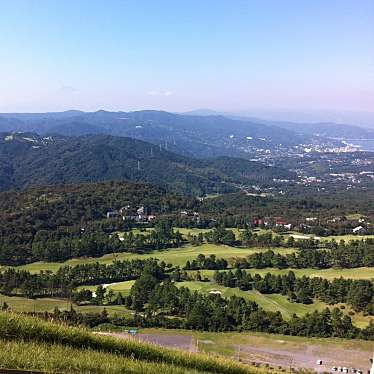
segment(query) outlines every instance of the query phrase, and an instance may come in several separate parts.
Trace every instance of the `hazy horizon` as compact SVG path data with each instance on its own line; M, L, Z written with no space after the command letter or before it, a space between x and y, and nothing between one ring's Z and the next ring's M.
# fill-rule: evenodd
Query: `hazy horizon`
M271 110L264 108L258 108L239 111L223 111L218 109L204 108L192 108L194 109L180 112L169 111L167 112L178 114L211 115L235 116L256 120L279 121L291 122L303 124L304 123L317 123L330 122L340 124L351 125L369 128L374 128L374 112L364 111L333 111L325 110L315 111L301 110L299 111L286 108L280 108ZM32 111L0 112L6 116L8 114L34 114L53 113L74 111L87 112L109 111L114 112L131 112L151 110L154 111L166 111L159 108L145 108L122 110L111 110L103 107L99 107L92 110L85 110L77 108L68 108L64 110Z
M354 124L373 123L374 83L374 2L367 0L299 3L292 1L240 1L190 2L108 1L53 2L20 0L2 2L0 16L0 112L48 112L75 109L90 111L100 110L123 111L150 109L178 112L207 108L221 112L245 113L253 116L273 117L278 113L277 119L307 121L314 118L320 121L339 121Z

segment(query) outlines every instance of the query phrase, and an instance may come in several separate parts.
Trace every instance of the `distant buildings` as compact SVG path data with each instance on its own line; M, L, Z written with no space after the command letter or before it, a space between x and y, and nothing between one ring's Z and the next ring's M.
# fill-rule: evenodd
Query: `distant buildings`
M365 234L367 232L366 228L360 225L361 226L358 226L354 228L353 228L352 232L354 233L352 234Z
M107 219L116 219L121 217L124 220L134 221L138 223L145 223L150 222L156 219L156 215L150 213L149 215L150 209L144 206L136 207L132 207L128 205L118 210L111 210L106 213Z
M106 215L108 219L111 219L119 217L119 212L115 210L110 210L112 211L108 211Z

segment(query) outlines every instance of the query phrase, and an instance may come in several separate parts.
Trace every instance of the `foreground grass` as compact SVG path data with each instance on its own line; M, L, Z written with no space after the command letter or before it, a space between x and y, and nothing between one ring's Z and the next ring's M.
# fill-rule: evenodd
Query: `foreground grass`
M124 359L138 361L151 366L142 371L140 365L133 370L129 367L122 367L122 372L137 373L167 373L192 372L197 371L211 373L244 374L255 372L254 368L248 367L227 359L213 357L202 354L196 354L161 348L153 345L132 340L121 340L110 337L97 336L83 329L64 326L42 321L38 319L10 313L0 312L0 339L12 342L8 345L10 353L14 350L22 351L21 345L17 349L17 344L37 344L43 353L44 346L50 349L51 360L58 363L71 356L64 353L63 349L80 350L82 355L87 351L111 355ZM21 364L17 360L17 354L12 354L14 362L5 361L6 357L0 360L14 367ZM88 364L82 356L82 360L72 361L83 366L85 371L80 372L89 372ZM27 358L32 352L32 347L24 351L25 355L18 358L27 364ZM96 360L90 360L96 365L100 365L99 361L104 361L106 357L98 355ZM151 367L160 364L171 366L169 371L161 370L161 367ZM53 347L57 346L64 346L56 349L56 356L52 357ZM101 371L92 372L110 372L105 368ZM39 358L36 362L42 365ZM119 365L117 360L113 365ZM66 367L71 363L65 363ZM118 370L113 372L120 372L118 366Z
M82 373L86 374L99 373L105 374L140 373L161 374L159 373L172 374L193 374L198 373L198 371L181 368L173 365L169 365L161 363L150 363L123 357L115 354L101 352L90 349L75 349L67 346L63 346L55 344L38 343L21 341L6 341L0 339L1 348L0 353L0 366L13 369L38 370L50 373Z

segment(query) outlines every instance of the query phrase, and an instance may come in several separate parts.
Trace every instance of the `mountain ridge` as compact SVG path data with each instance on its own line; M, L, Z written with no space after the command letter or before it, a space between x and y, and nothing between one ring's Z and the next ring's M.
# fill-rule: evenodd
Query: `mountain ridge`
M301 134L318 136L337 139L353 139L357 137L359 139L374 139L374 129L369 126L355 125L344 123L328 122L324 121L316 122L297 122L281 120L273 120L256 117L257 116L243 115L232 113L220 112L208 109L200 109L192 111L185 112L184 115L190 115L213 116L222 115L240 121L252 121L259 124L278 127Z
M146 141L157 145L161 144L173 151L183 155L203 158L222 156L231 156L249 158L268 152L278 153L297 152L313 144L335 147L342 144L338 142L311 135L301 135L296 132L271 125L229 118L222 115L206 116L195 116L171 113L163 111L151 110L128 112L112 112L100 110L95 112L70 111L58 113L34 113L0 115L0 131L31 131L43 135L49 134L70 135L76 136L97 133L102 133L115 136L129 137Z
M5 190L13 188L25 188L30 186L69 183L92 182L112 180L124 180L150 183L166 187L176 192L199 195L211 192L224 192L236 190L236 185L272 182L273 178L294 178L294 174L284 169L267 166L261 163L238 158L223 157L211 160L205 160L188 157L168 151L165 147L158 147L150 143L135 139L101 134L75 137L57 136L42 136L32 133L0 133L0 190Z

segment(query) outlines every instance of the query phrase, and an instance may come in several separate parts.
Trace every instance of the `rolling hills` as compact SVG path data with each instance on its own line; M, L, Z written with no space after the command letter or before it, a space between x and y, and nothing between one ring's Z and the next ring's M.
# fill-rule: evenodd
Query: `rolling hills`
M117 137L99 134L75 137L57 136L42 136L32 133L1 133L0 138L0 190L24 188L29 186L71 183L104 181L108 180L144 182L160 185L174 191L199 195L210 192L223 192L235 190L238 184L247 184L271 182L275 178L293 178L294 174L282 168L270 167L258 162L253 162L243 159L234 159L226 157L205 160L195 159L177 154L143 141L122 137Z
M247 119L241 120L234 119L219 115L202 116L178 114L160 111L148 110L129 112L112 112L100 110L96 112L69 111L60 113L0 114L0 131L9 132L15 131L24 132L34 132L44 135L48 134L71 135L103 134L135 138L162 146L179 154L203 158L208 157L227 156L252 157L260 152L288 152L299 146L313 144L336 145L340 143L312 135L300 134L292 130L281 128L274 125Z
M324 138L339 139L374 139L374 131L372 127L368 126L331 122L296 122L281 120L260 118L255 116L232 113L223 113L214 111L207 109L201 109L185 113L185 115L200 116L217 116L221 115L232 119L246 122L250 122L280 129L284 129L288 131L307 136L315 136Z

